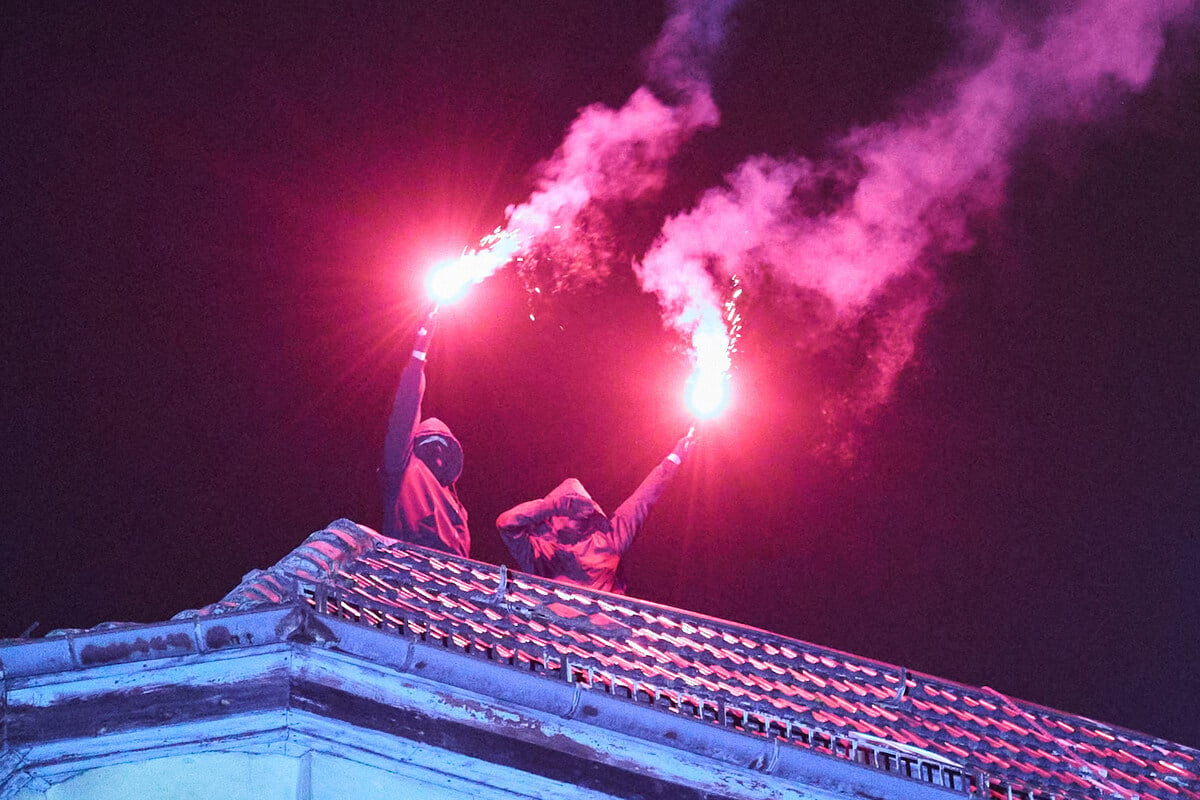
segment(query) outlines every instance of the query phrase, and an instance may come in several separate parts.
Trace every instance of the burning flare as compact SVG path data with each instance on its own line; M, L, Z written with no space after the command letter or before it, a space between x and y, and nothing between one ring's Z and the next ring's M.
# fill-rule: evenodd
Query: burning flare
M987 220L1002 210L1019 150L1030 135L1059 120L1074 123L1101 120L1120 107L1125 92L1143 90L1154 75L1169 26L1194 24L1196 0L1080 0L1031 6L1062 7L1038 20L1005 10L1004 3L971 3L962 30L972 36L963 49L978 56L933 76L935 103L906 102L904 114L850 130L825 149L833 157L816 161L794 156L753 155L728 174L724 183L705 192L691 209L669 218L637 268L643 289L657 294L667 324L688 336L713 300L711 283L736 274L747 276L747 289L773 292L776 303L794 302L809 322L794 340L814 353L862 350L862 366L846 365L849 387L823 403L831 419L868 414L889 399L902 370L912 361L926 316L942 296L937 273L949 258L974 246L975 220Z
M717 416L727 405L730 395L730 343L728 334L722 322L717 320L715 325L702 326L693 333L692 342L695 367L687 385L687 403L692 413L700 420Z
M478 249L466 251L459 257L436 264L427 278L426 285L431 297L440 305L453 302L461 298L472 284L477 284L496 272L514 258L519 248L516 231L504 231L498 227L493 233L483 238Z
M708 419L717 416L728 406L731 396L730 372L737 341L741 332L741 317L736 305L742 291L739 278L735 276L731 280L732 290L722 306L697 303L696 310L698 315L691 333L692 355L694 370L687 383L686 401L690 410L697 419Z

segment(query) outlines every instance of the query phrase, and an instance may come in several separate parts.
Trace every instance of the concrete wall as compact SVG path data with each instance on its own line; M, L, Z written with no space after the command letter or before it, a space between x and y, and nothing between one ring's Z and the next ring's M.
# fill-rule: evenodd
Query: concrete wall
M497 789L435 773L417 774L391 771L326 754L310 752L298 757L275 754L212 752L157 758L90 769L45 788L24 787L12 800L208 800L376 800L383 798L417 798L429 800L528 798L526 793Z

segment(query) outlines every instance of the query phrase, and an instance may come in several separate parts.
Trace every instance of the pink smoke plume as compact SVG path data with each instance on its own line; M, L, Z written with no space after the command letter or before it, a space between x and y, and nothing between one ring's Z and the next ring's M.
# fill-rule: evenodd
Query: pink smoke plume
M835 145L837 156L826 163L758 156L749 158L727 176L727 185L707 191L691 210L667 220L653 246L635 268L644 289L658 296L666 324L691 337L719 313L719 281L740 275L748 293L770 282L818 297L827 309L825 330L817 335L832 343L869 318L874 329L868 360L874 373L848 402L852 414L872 409L887 399L898 374L915 353L915 340L934 298L929 269L938 257L971 247L967 222L975 215L995 211L1003 203L1010 158L1030 126L1044 119L1086 120L1101 112L1103 98L1116 87L1137 91L1151 78L1163 43L1163 25L1196 6L1189 0L1082 0L1067 11L1021 27L999 14L976 8L969 21L976 35L991 44L987 61L966 72L938 76L948 99L936 107L851 131ZM830 210L829 186L838 187Z
M451 302L474 283L482 281L512 261L522 262L522 272L533 272L530 262L544 255L549 267L542 271L551 291L607 278L610 259L606 250L603 213L599 209L642 199L661 190L666 183L668 162L697 130L717 125L719 116L707 79L708 66L723 41L726 16L738 0L674 0L659 37L645 54L645 70L654 88L638 87L622 107L616 109L597 103L582 109L554 154L537 167L536 187L527 201L507 207L504 225L482 240L480 247L435 267L428 279L429 294L438 302Z
M508 207L504 229L516 237L518 254L539 246L555 251L558 261L551 272L557 281L602 278L608 266L573 254L590 255L585 245L589 236L587 211L601 205L634 201L659 191L666 184L668 163L682 144L699 129L716 125L720 119L707 80L707 65L722 42L725 19L735 0L698 1L676 0L657 41L646 54L646 70L658 93L641 86L619 110L596 103L582 109L554 154L539 166L535 190L526 202Z

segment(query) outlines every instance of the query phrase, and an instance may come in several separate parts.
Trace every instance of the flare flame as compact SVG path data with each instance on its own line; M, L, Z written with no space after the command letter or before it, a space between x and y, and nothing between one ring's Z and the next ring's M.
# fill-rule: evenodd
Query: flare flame
M426 286L431 296L439 305L451 303L461 298L471 285L479 283L496 272L516 257L520 245L515 231L511 232L498 228L481 241L479 248L466 251L460 256L435 265L428 276Z

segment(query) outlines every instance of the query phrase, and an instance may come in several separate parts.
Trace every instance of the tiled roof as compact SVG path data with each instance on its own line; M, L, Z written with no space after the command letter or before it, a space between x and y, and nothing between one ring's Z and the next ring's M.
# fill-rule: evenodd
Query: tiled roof
M972 687L740 625L631 598L596 592L381 538L369 529L341 520L311 538L272 570L251 574L228 598L198 613L219 613L299 594L319 611L469 655L620 697L673 714L776 739L781 747L798 746L989 798L1062 798L1200 800L1200 752L1171 742L1011 698L987 688Z

